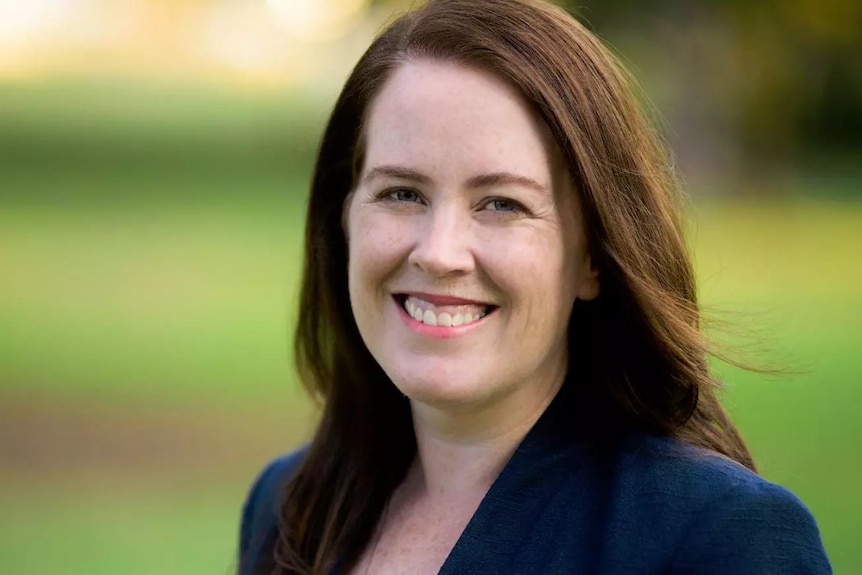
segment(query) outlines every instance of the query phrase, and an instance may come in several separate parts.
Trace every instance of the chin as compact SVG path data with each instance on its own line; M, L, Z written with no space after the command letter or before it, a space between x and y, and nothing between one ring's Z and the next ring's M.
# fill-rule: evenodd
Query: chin
M441 409L456 409L481 402L489 395L489 390L486 385L481 385L476 377L455 376L440 372L425 376L420 376L414 373L406 374L399 374L391 379L400 392L412 401L418 402ZM482 378L486 383L488 378Z

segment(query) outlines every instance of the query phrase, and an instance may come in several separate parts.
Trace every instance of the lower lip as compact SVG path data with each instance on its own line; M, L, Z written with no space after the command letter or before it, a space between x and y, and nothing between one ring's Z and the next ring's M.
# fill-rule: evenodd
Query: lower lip
M484 323L490 314L468 324L450 327L440 326L430 326L414 319L407 312L397 299L392 298L399 312L402 319L409 328L415 332L428 337L440 339L447 339L461 336L471 331Z

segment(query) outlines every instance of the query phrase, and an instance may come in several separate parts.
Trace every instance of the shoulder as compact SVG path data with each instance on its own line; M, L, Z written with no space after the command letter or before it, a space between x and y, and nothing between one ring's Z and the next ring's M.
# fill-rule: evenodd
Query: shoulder
M696 447L678 439L642 433L632 433L619 443L617 454L617 466L623 480L637 481L637 491L658 496L671 495L684 495L689 498L707 500L721 493L737 490L744 492L748 490L757 490L776 486L735 461L704 449Z
M620 445L616 478L619 482L615 493L624 512L634 514L638 521L645 521L654 537L668 536L666 549L674 569L680 572L713 573L831 573L815 520L802 502L788 490L768 481L734 461L675 439L635 433Z
M277 458L268 463L255 479L245 500L242 510L239 547L240 573L252 573L252 567L269 547L277 533L278 517L282 488L295 472L303 459L307 448L303 447L295 451Z

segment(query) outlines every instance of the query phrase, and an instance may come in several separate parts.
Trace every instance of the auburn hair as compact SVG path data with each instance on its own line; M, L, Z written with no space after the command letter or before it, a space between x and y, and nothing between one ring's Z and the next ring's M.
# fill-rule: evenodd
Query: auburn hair
M749 450L717 400L718 383L708 368L709 343L702 330L692 263L686 249L680 213L681 193L667 154L641 107L628 75L599 39L561 8L536 0L432 0L394 20L374 41L355 66L337 100L321 141L312 183L306 224L305 255L295 347L296 364L303 384L322 405L322 418L298 470L284 488L272 563L262 567L266 573L324 575L337 563L346 570L354 565L368 543L390 495L403 479L417 451L409 405L364 346L353 317L347 286L347 241L342 223L343 208L363 161L363 124L371 102L397 67L422 59L445 61L486 71L514 85L548 127L563 158L579 200L591 255L600 272L601 294L592 301L576 301L569 325L569 374L564 384L584 408L572 418L598 441L632 428L677 438L726 456L754 470Z

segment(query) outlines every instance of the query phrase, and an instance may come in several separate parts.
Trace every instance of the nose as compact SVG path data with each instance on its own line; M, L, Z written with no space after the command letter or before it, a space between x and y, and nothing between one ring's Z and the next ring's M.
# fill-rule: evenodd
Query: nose
M475 263L470 244L470 214L464 214L455 206L433 208L426 216L417 230L418 236L416 243L408 258L409 263L418 267L427 274L439 277L462 274L474 270Z

